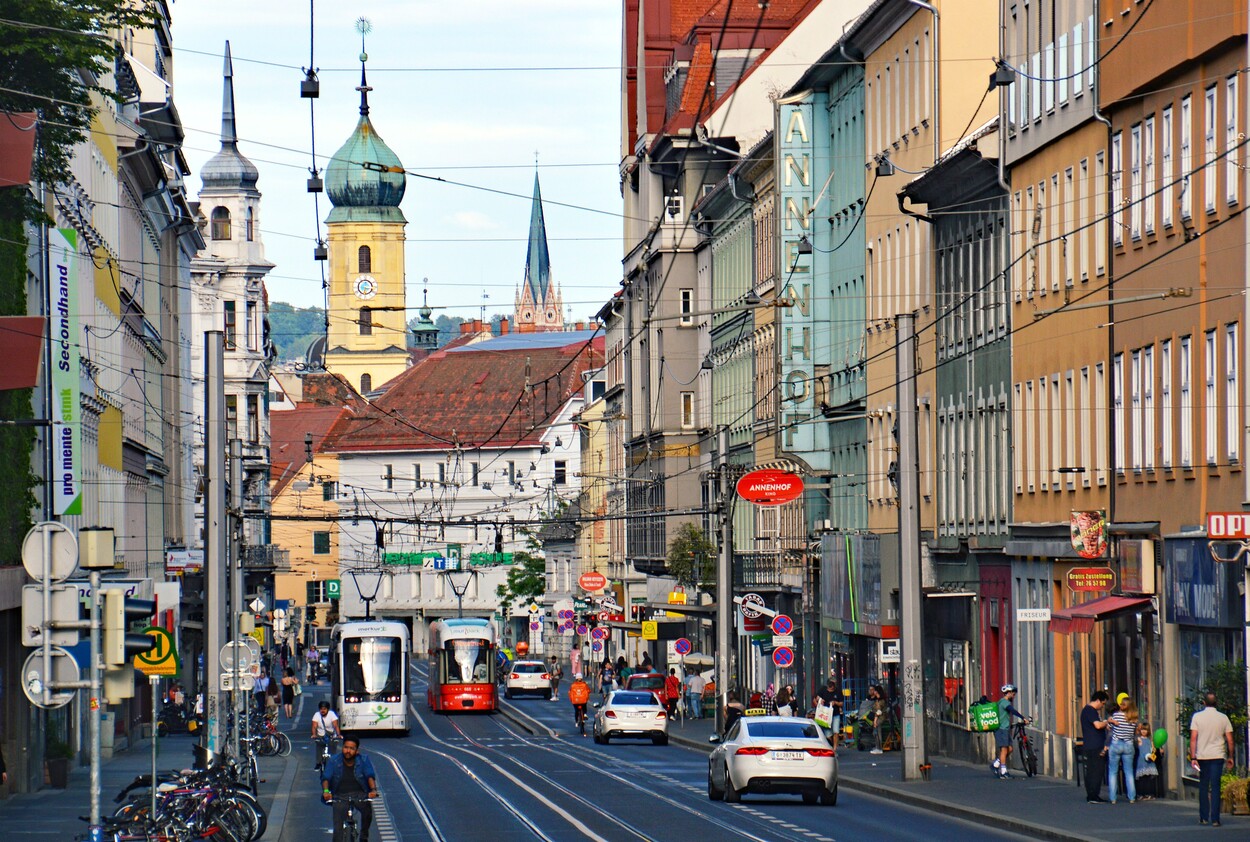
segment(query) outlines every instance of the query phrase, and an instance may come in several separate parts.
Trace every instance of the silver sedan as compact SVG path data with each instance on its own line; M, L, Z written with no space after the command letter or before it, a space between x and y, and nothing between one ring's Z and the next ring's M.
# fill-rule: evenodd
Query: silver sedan
M811 719L771 716L740 718L722 740L713 736L712 741L718 743L709 756L708 779L708 799L737 803L744 793L772 794L801 794L805 803L836 804L838 789L838 763L835 751L817 725Z
M597 708L592 729L592 735L596 744L608 744L613 737L629 737L650 738L656 745L666 745L668 741L668 719L664 707L657 703L655 696L651 692L618 690L611 693L606 702Z

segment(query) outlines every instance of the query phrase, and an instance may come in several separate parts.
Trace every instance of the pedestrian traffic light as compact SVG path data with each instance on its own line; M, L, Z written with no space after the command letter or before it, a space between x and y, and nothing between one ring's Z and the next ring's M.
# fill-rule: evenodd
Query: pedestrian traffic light
M123 590L111 589L104 591L103 643L104 664L111 666L122 666L128 663L134 655L152 650L157 644L157 639L146 634L128 632L131 624L141 619L146 619L150 622L157 606L154 601L127 597Z

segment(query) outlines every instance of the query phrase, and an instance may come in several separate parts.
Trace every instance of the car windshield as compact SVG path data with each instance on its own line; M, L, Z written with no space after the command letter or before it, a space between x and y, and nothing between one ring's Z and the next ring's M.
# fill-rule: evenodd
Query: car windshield
M646 676L631 677L629 681L629 689L633 690L640 689L661 689L664 684L664 678L660 675L650 675Z
M513 665L512 672L522 674L536 674L545 672L545 666L539 663L518 663Z
M630 705L651 706L655 705L654 697L648 693L622 692L618 692L612 695L611 702L612 705Z
M776 721L769 721L765 722L752 722L744 723L748 736L752 738L765 738L816 739L820 738L820 734L816 726L809 722L797 721L790 722Z

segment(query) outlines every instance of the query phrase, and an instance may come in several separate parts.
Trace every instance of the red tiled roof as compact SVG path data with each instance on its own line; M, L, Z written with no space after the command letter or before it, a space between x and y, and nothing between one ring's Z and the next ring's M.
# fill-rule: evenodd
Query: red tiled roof
M301 402L294 409L273 411L270 415L270 442L271 480L274 484L273 493L277 494L288 485L306 464L305 435L312 434L314 455L324 451L324 443L330 430L341 417L352 415L352 405L332 406Z
M528 347L518 334L453 350L441 349L391 381L385 394L354 416L341 418L330 433L326 448L336 452L383 450L442 450L454 445L465 447L490 446L503 447L538 443L544 429L563 405L583 387L582 372L602 366L604 343L602 335L587 341L584 334L571 344L553 347L550 334L527 334L535 337L535 347Z

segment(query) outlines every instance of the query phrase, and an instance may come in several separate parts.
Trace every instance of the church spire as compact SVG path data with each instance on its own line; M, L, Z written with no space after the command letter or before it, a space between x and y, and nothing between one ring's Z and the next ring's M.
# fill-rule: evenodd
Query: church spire
M235 108L232 59L230 45L228 39L225 44L223 71L223 95L221 133L220 140L223 147L236 147L238 138L235 122Z
M365 47L365 37L372 29L371 23L367 18L361 17L356 22L356 29L361 35L361 51L359 56L361 64L361 84L355 89L361 93L360 114L367 117L370 113L367 95L372 89L367 83L366 74L366 64L368 57Z
M536 304L541 305L546 301L550 282L550 261L538 173L535 172L527 254L525 270L525 283L529 288Z

